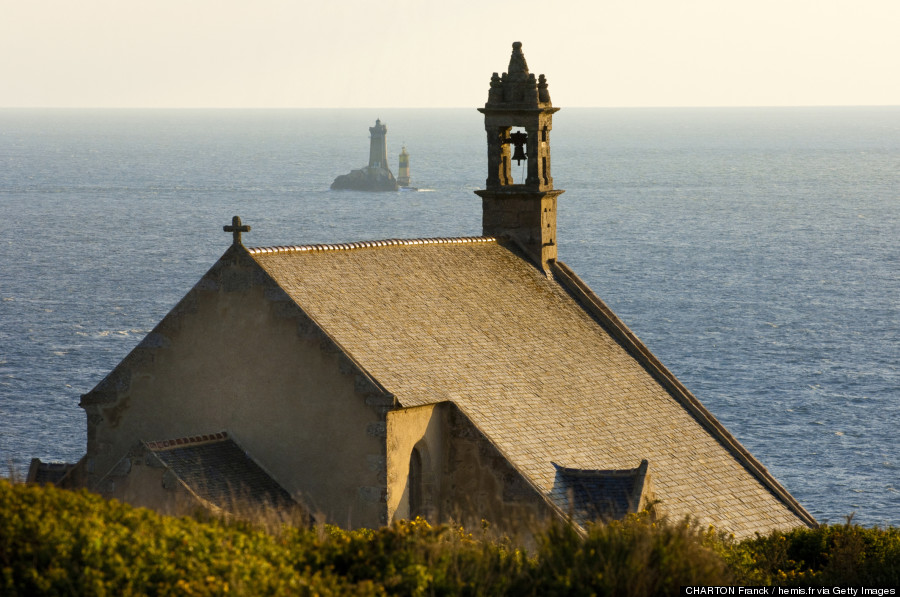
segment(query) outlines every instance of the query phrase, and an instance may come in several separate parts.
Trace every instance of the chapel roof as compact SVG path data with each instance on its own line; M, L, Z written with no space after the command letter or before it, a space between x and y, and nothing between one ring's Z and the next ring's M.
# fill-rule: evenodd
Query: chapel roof
M787 528L815 521L660 363L564 264L554 263L551 277L538 269L508 241L486 237L393 240L358 243L246 249L254 261L362 368L404 407L450 401L457 405L518 470L556 505L564 504L569 485L559 481L558 468L603 471L632 469L648 459L655 496L671 516L691 515L744 537L762 528Z

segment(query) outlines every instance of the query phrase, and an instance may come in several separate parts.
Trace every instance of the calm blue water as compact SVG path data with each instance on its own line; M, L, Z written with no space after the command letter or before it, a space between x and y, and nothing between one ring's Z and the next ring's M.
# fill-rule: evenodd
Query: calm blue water
M895 439L900 410L900 108L807 109L564 109L556 115L552 139L555 187L567 189L560 199L559 257L573 267L657 355L820 521L840 522L852 512L860 523L900 525L900 449ZM484 185L486 149L481 115L473 110L150 111L0 111L0 461L22 472L31 458L74 461L85 452L85 419L77 401L113 368L193 285L232 241L221 228L236 213L254 229L244 239L251 246L406 237L480 235L480 199L471 192ZM367 163L368 129L378 116L388 125L388 151L396 157L403 142L410 150L413 184L424 192L374 195L327 190L333 178Z

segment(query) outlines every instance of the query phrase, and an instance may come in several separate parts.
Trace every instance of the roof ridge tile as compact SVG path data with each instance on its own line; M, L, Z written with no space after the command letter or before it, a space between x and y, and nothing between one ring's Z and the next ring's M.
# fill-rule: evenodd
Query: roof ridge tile
M376 240L334 244L321 244L257 247L246 248L252 255L265 254L324 251L350 250L394 246L406 246L440 244L464 244L496 242L497 238L488 236L478 236L474 237L448 237Z
M155 451L195 444L215 442L230 439L226 430L221 432L161 440L151 441L144 441L145 445L151 450Z

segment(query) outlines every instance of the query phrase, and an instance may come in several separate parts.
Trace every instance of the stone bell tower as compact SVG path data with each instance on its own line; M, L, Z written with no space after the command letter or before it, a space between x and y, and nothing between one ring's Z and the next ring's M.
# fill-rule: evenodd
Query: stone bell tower
M491 80L488 101L479 111L485 115L488 153L488 175L485 189L476 191L483 201L483 234L487 236L507 236L513 239L539 267L547 271L549 262L557 258L556 220L557 198L564 190L554 190L551 169L549 134L552 127L552 115L560 109L552 107L546 80L543 74L536 79L529 71L519 42L514 42L508 70L501 76L494 72ZM527 162L524 182L516 183L512 176L512 160Z

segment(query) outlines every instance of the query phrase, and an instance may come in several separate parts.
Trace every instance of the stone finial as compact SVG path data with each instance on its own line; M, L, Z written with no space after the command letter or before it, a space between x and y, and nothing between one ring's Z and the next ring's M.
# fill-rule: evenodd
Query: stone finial
M233 232L233 245L242 245L241 234L243 232L249 232L252 228L248 225L243 225L239 216L233 216L232 220L232 224L223 226L224 232Z
M508 69L509 80L518 81L527 79L529 73L528 66L522 51L522 43L517 41L512 44L513 49Z
M542 103L551 103L548 87L548 83L544 74L539 74L538 85L539 101Z
M503 84L501 78L497 72L494 72L491 79L488 100L488 104L495 104L503 101Z

